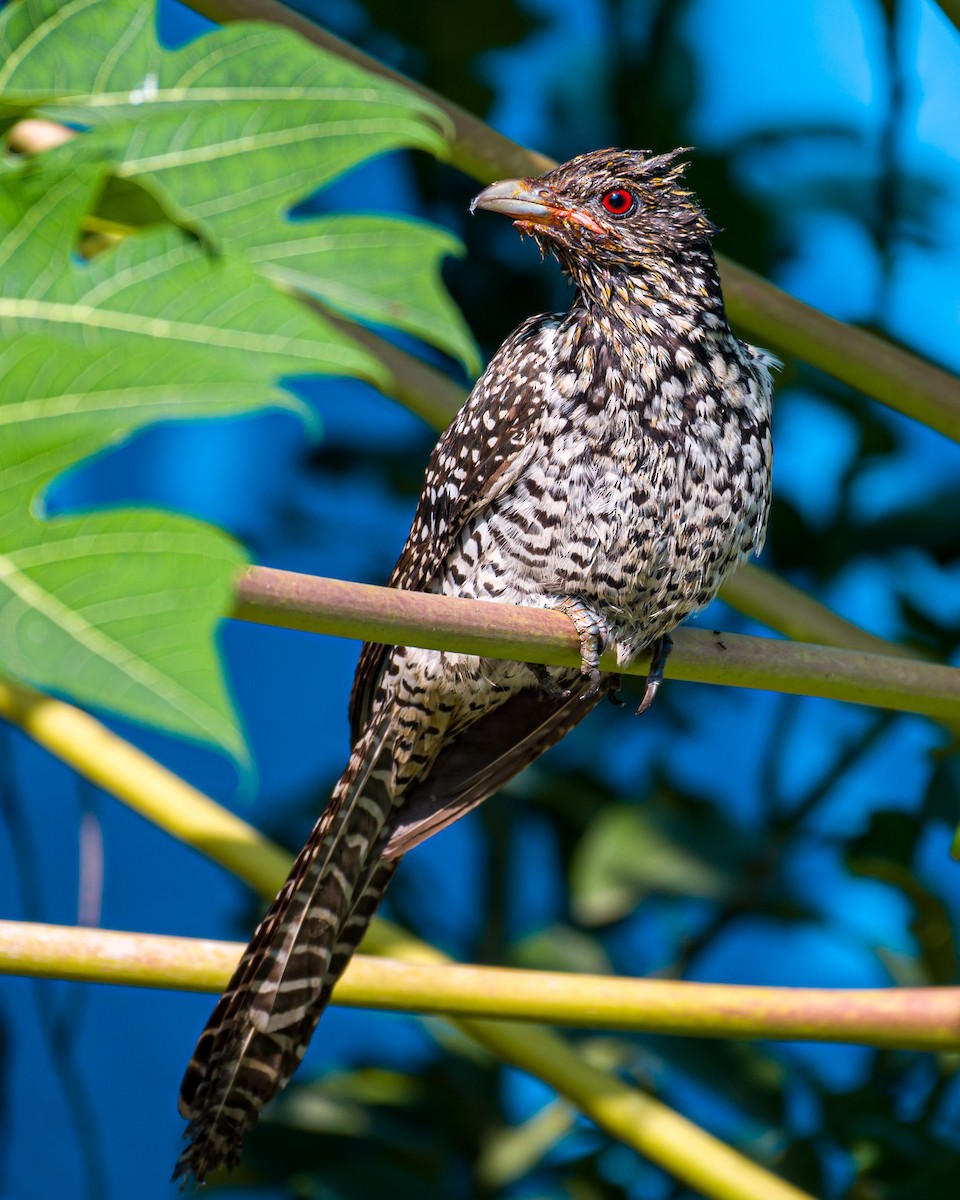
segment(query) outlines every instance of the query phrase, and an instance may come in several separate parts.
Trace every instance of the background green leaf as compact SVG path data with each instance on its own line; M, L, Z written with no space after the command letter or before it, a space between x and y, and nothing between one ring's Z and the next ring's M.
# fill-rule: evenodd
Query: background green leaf
M480 360L464 321L436 279L436 261L459 246L449 234L422 224L368 216L344 224L329 220L289 223L286 213L315 190L379 152L412 145L444 156L446 119L436 108L412 93L311 46L294 33L248 22L201 37L175 52L162 49L153 29L153 6L137 0L114 0L109 4L31 0L0 16L0 87L6 103L88 130L84 135L49 155L68 163L110 160L119 179L136 180L153 192L176 220L235 252L245 252L274 278L291 279L291 252L297 256L295 285L352 316L413 332L476 370ZM399 277L403 299L393 304L384 295Z
M728 893L732 886L730 874L708 861L673 837L655 815L643 809L625 804L605 806L593 819L574 855L571 865L571 905L577 919L588 925L601 924L618 919L634 910L642 897L654 892L719 899Z

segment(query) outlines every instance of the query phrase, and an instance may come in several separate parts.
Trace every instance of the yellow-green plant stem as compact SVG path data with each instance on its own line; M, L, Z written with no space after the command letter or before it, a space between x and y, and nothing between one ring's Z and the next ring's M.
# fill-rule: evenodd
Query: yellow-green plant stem
M854 388L956 440L960 440L960 378L879 337L836 320L793 297L725 257L718 255L727 307L733 321L751 338L806 361ZM193 8L220 23L243 19L265 20L292 28L307 39L371 71L396 81L425 97L446 113L452 124L451 162L483 183L498 178L539 174L552 165L552 160L512 142L443 97L397 73L276 0L188 0Z
M821 989L710 984L402 961L357 954L336 987L333 1002L342 1006L472 1018L518 1020L582 1028L706 1037L807 1040L858 1044L923 1051L960 1051L960 988L872 989ZM245 949L237 943L0 920L0 973L69 980L220 993Z
M481 1042L498 1057L534 1074L543 1069L545 1080L612 1136L623 1141L676 1177L696 1187L711 1200L802 1200L811 1198L728 1147L661 1103L588 1064L559 1036L531 1025L472 1020L455 1022L469 1037ZM0 686L0 714L16 723L78 771L182 841L222 863L268 898L280 888L291 860L262 835L82 713L63 702L47 698L20 686L2 682ZM442 963L448 961L437 951L377 921L364 941L364 949L414 962Z
M402 591L257 567L249 569L238 581L235 618L301 630L526 661L571 666L580 664L579 642L567 617L553 611ZM667 666L671 678L780 691L850 701L960 721L960 669L903 658L761 638L680 629L674 633L675 648ZM644 675L646 658L628 667L628 673ZM608 670L617 670L615 659L605 655L601 665Z
M498 1057L543 1079L610 1134L635 1149L685 1183L716 1200L811 1200L808 1194L779 1179L650 1096L587 1063L559 1037L533 1024L458 1018L456 1027ZM101 974L102 981L118 983L144 982L150 976L157 986L172 986L179 969L171 962L173 938L148 938L143 935L82 931L90 940L90 950L108 955L123 943L137 962L128 970L119 964L106 964ZM58 977L91 978L95 964L83 961L83 952L71 956L68 948L56 945L61 931L47 927L45 933L34 938L23 928L0 924L0 965L5 969L16 959L32 961L32 973ZM182 963L183 977L196 990L219 990L235 963L241 947L227 943L194 942L191 963ZM401 937L397 942L421 961L444 962L441 955ZM52 963L60 951L62 972ZM207 959L206 967L197 964L200 958ZM26 944L16 949L17 937Z
M720 592L722 599L736 610L764 624L791 639L862 652L912 660L927 659L921 650L915 653L900 645L876 636L840 616L798 588L752 563L740 566L726 582ZM950 732L955 743L960 739L960 719L944 711L933 716Z
M222 992L244 948L239 943L100 929L0 920L0 973L39 978L210 993Z
M94 784L119 799L148 820L196 848L248 882L264 894L274 895L289 870L289 857L266 838L146 754L106 728L100 721L70 704L46 696L25 685L0 677L0 715L21 728L33 739Z
M564 1096L607 1133L635 1149L703 1196L726 1200L800 1200L809 1194L765 1170L649 1095L600 1070L566 1048L558 1056L555 1036L540 1027L511 1022L465 1020L456 1022L463 1031L500 1058L537 1076Z
M898 644L872 634L840 616L796 587L752 563L740 565L722 587L721 596L731 607L792 639L877 654L911 658L911 652Z

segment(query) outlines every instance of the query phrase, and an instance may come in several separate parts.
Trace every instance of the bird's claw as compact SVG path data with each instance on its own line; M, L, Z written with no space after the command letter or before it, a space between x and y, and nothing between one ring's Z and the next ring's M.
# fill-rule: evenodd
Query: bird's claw
M550 674L548 669L544 664L530 663L528 665L536 677L543 694L550 699L568 699L572 694L570 689L561 688Z
M648 672L645 692L642 700L635 714L640 715L649 709L663 680L664 666L673 647L673 642L669 635L663 635L655 640L651 645L651 660Z
M558 610L566 614L573 623L577 631L580 643L581 661L580 672L588 681L588 686L580 695L583 700L591 699L599 693L603 685L603 677L599 667L599 661L608 636L608 628L602 616L584 600L579 597L568 597L556 606Z
M598 668L592 668L586 671L581 666L581 674L589 680L587 689L581 693L581 699L589 699L597 695L601 689L602 679L601 673Z

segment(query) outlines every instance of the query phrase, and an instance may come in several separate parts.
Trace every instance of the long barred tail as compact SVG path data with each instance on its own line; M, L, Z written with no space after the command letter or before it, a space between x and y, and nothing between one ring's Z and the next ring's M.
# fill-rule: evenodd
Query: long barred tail
M387 823L394 804L389 732L385 722L368 730L358 743L328 806L300 854L287 880L259 926L199 1040L181 1086L179 1110L189 1122L184 1136L189 1143L177 1162L173 1178L192 1174L198 1182L221 1164L233 1167L239 1158L243 1137L266 1103L284 1086L298 1065L335 984L363 936L399 860L380 857L389 830Z

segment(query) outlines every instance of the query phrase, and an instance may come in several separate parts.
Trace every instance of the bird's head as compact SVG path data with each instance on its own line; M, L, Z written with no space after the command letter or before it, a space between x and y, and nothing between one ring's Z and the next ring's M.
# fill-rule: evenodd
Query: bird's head
M613 278L650 276L651 272L673 276L682 261L708 254L713 228L681 181L686 164L679 160L686 148L655 156L643 151L607 149L581 155L536 178L502 181L489 186L472 201L471 211L481 208L513 216L515 225L557 256L563 268L580 284L590 281L599 273Z

